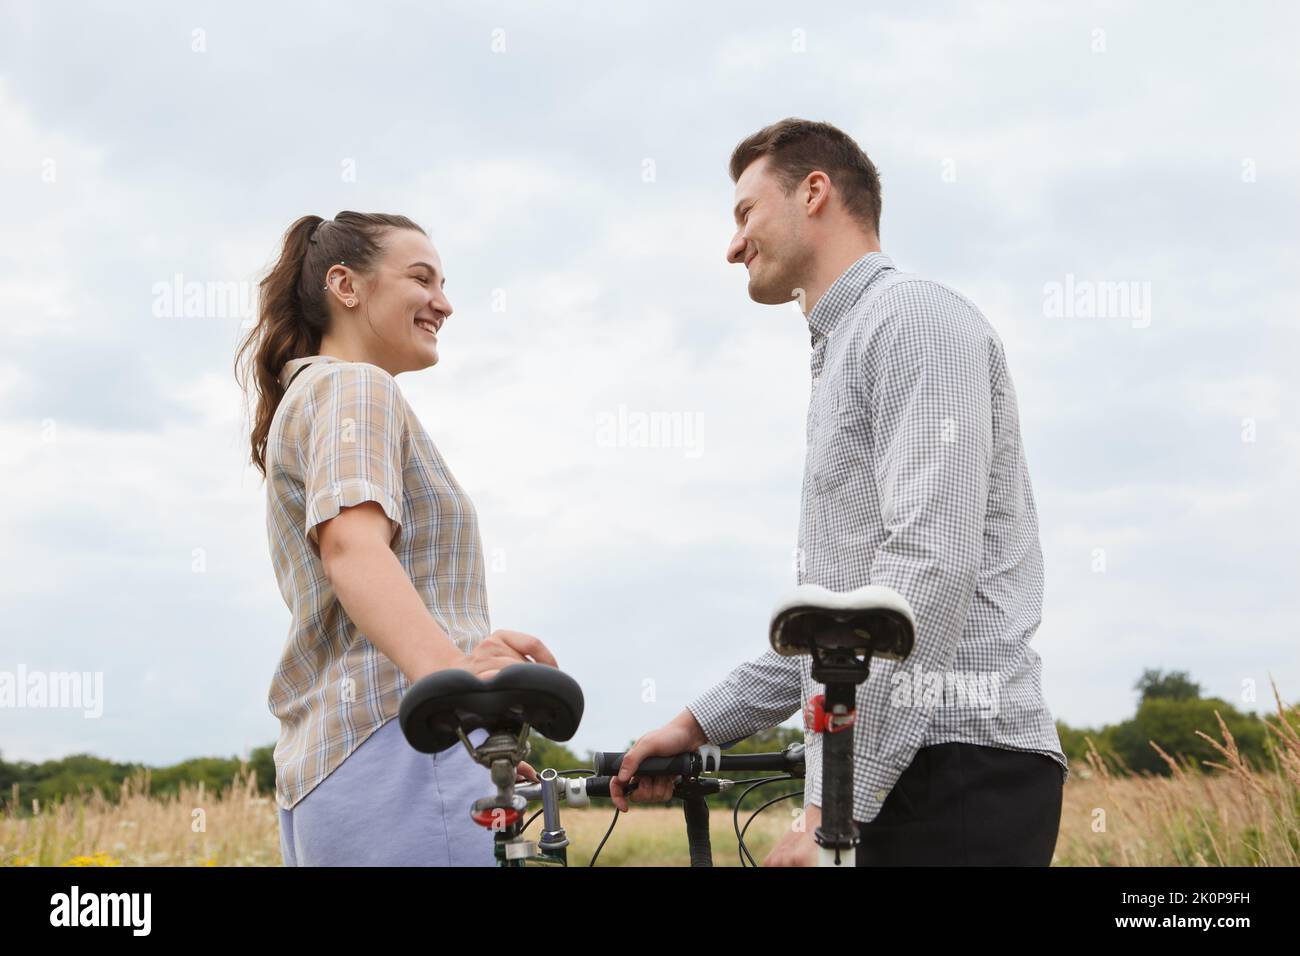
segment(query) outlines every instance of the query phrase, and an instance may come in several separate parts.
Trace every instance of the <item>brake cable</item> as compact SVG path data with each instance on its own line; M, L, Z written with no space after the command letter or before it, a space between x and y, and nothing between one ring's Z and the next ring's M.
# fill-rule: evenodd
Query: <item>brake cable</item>
M804 791L800 790L780 795L768 801L756 809L751 815L747 821L745 826L741 831L739 839L742 846L743 844L743 838L753 820L766 808L780 801L790 799L797 796L803 796ZM753 861L752 853L750 857L752 863ZM745 852L749 853L747 846Z
M766 777L745 779L734 781L735 786L748 785L737 799L733 809L733 829L736 835L741 867L758 867L757 863L745 842L744 837L752 823L763 810L780 801L803 795L803 790L783 794L765 802L750 814L743 828L739 825L739 813L742 802L751 791L770 784L798 779L790 773ZM613 818L600 843L594 852L588 866L593 867L617 824L620 813L615 807ZM558 771L559 777L575 774L595 775L595 771L587 768ZM544 812L539 809L526 819L520 829L521 834L526 831L533 821ZM626 792L630 793L637 786L634 782Z
M589 867L595 867L597 859L604 846L612 833L618 821L621 812L615 806L613 818L603 838L594 853L588 865Z
M739 823L739 811L745 797L753 790L765 785L783 780L790 779L789 775L777 775L769 777L737 782L741 783L750 784L737 798L733 808L733 829L737 837L741 866L745 867L745 859L748 855L752 864L753 859L741 837L742 832Z
M770 784L796 779L793 775L785 774L757 780L740 794L733 809L733 828L736 834L740 864L745 867L747 857L749 866L758 867L757 863L744 840L744 835L757 815L769 806L802 791L798 791L783 795L768 801L753 811L742 830L739 823L739 814L742 802L751 791Z

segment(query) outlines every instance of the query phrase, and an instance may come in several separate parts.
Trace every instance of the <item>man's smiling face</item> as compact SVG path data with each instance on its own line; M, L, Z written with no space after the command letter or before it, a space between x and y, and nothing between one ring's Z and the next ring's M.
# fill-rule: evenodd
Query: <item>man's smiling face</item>
M764 155L749 165L736 182L734 214L737 227L727 251L727 261L745 266L749 274L748 292L752 300L763 304L781 304L796 298L799 276L805 273L810 251L803 240L799 188L787 196L776 177L768 171L768 158Z

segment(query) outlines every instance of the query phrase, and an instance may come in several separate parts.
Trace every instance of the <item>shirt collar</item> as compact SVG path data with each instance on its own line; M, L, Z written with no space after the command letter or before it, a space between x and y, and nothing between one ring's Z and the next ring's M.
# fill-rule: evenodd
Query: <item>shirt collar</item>
M319 361L343 361L333 356L321 355L314 355L292 359L284 364L279 375L279 381L282 388L287 389L293 377L304 365Z
M807 316L807 320L813 341L820 337L828 336L834 329L843 315L855 304L872 284L886 272L896 268L890 258L882 252L872 252L864 255L849 266L824 293Z

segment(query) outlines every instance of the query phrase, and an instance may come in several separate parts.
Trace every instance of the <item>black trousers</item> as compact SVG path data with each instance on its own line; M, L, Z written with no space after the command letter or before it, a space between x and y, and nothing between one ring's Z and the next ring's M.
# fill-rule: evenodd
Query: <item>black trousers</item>
M947 743L921 748L889 794L877 818L859 826L861 841L856 854L857 866L991 866L1050 866L1058 834L1062 808L1063 770L1055 760L1042 754L963 743Z

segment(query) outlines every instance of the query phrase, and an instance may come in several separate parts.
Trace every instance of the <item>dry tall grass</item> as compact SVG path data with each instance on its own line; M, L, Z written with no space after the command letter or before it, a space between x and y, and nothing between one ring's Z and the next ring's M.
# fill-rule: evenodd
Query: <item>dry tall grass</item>
M1278 719L1265 721L1276 744L1277 767L1264 769L1248 766L1217 710L1220 741L1198 731L1221 755L1222 761L1208 764L1215 769L1204 773L1168 755L1152 741L1152 745L1171 769L1172 777L1128 774L1117 760L1103 758L1089 738L1088 767L1066 789L1061 830L1054 863L1058 865L1185 866L1295 866L1300 864L1300 735L1288 718L1274 687Z
M1279 721L1267 723L1278 742L1278 768L1248 767L1221 719L1219 742L1204 734L1223 756L1205 773L1162 754L1171 768L1172 777L1133 776L1091 747L1086 768L1076 768L1066 786L1055 866L1300 866L1300 736L1285 718L1278 700ZM39 808L35 814L0 816L0 865L180 865L279 865L277 806L272 799L258 796L252 774L243 775L218 795L193 786L172 797L151 797L147 772L125 785L120 800L108 801L96 793ZM637 808L621 818L599 861L601 865L644 866L685 865L688 861L682 816L677 808ZM609 825L613 810L591 809L563 813L571 840L570 863L584 866ZM792 817L786 805L778 804L761 815L746 838L759 861L790 825ZM713 814L712 835L716 865L738 865L730 810Z
M255 775L249 771L216 795L201 785L182 787L177 796L159 797L150 794L150 774L146 771L124 783L119 800L106 800L98 791L43 807L34 805L32 814L0 816L0 865L62 866L278 865L281 861L275 803L272 798L257 796Z

